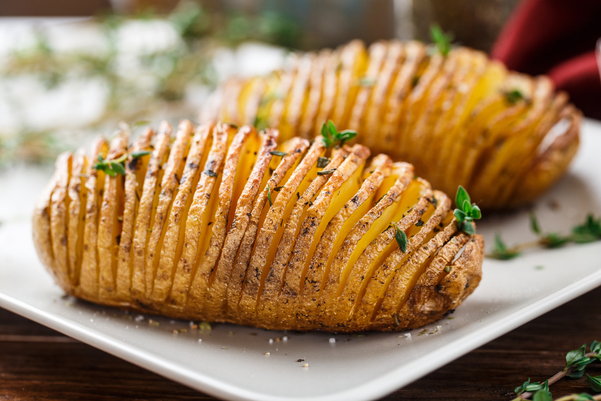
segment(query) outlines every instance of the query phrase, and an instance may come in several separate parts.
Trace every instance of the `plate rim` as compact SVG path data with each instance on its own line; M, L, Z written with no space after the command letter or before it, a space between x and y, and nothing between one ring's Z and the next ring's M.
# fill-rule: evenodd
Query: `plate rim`
M288 396L284 397L265 394L242 388L180 366L163 357L158 357L149 352L102 333L92 328L40 309L26 302L0 292L0 306L12 312L97 348L119 358L194 389L216 397L230 399L256 401L312 401L365 400L383 397L409 384L460 357L485 344L573 299L601 286L601 268L595 272L532 303L525 306L505 317L498 320L492 328L488 325L479 328L467 335L446 344L442 350L438 350L436 359L427 364L417 361L406 364L383 375L346 390L323 395L304 397Z

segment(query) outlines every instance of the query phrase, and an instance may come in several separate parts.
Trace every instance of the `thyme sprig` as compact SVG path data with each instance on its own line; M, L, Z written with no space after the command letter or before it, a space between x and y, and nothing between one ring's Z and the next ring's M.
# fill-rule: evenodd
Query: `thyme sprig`
M559 248L571 242L581 244L601 240L601 217L597 218L590 212L583 223L573 227L570 235L564 235L555 232L545 233L541 230L536 214L530 213L530 228L532 232L536 234L538 238L535 240L515 245L511 247L507 246L498 232L496 235L493 251L486 256L488 257L500 260L507 260L512 259L520 255L524 250L538 247L551 248Z
M337 146L339 147L343 146L345 142L351 140L357 135L357 131L350 130L338 131L333 122L330 119L328 122L323 124L321 129L321 133L323 141L326 147L329 148L333 146Z
M550 385L565 377L578 379L583 377L587 366L596 361L601 361L601 343L593 340L589 346L590 352L586 352L587 347L584 343L580 348L568 352L565 357L566 363L563 369L543 383L537 382L531 383L530 378L519 386L513 389L517 396L513 401L518 401L527 399L531 397L535 401L553 401L552 395L549 389ZM572 401L595 400L601 400L601 395L594 396L585 393L581 394L574 394L562 397L555 401ZM594 377L587 375L587 380L591 388L595 392L601 392L601 376Z
M430 29L431 38L435 45L437 49L442 55L446 57L449 53L452 48L452 43L454 39L454 35L451 33L445 33L438 24L432 24Z
M457 191L455 203L457 207L453 213L457 221L458 227L460 230L469 235L475 234L475 228L472 221L482 218L481 209L474 203L472 203L469 195L463 186L459 186Z
M125 167L124 163L130 156L135 159L147 155L151 153L150 151L141 150L130 153L125 153L117 159L113 160L108 160L104 159L101 155L98 156L97 161L92 168L97 170L102 171L112 177L116 177L118 175L125 175Z

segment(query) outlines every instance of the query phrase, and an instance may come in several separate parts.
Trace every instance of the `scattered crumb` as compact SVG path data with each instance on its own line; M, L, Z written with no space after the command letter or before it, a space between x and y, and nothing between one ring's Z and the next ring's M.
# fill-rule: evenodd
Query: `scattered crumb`
M264 355L266 356L270 356L270 352L265 352Z
M137 322L140 322L144 320L144 316L140 315L136 316L134 320Z
M273 339L269 339L269 344L273 344L274 340L273 342Z
M198 325L194 324L191 326L192 331L193 330L194 330L198 329Z
M330 338L329 341L329 343L336 343L336 339L334 338Z
M560 209L561 207L559 203L555 199L551 199L548 203L549 208L552 210L556 211Z
M250 334L250 335L255 336L259 335L258 334L258 333L253 332L251 333Z
M295 361L297 362L303 362L306 360L304 358L300 358Z
M200 330L205 331L210 331L212 329L210 323L205 321L201 322L200 322L199 326Z
M198 342L201 343L202 341L202 339L198 339Z
M234 332L233 331L229 331L228 334L229 336L233 336L234 334Z
M276 342L280 342L280 338L278 336L275 340Z
M308 368L309 366L309 364L307 363L305 363L301 366L304 368Z
M228 348L226 347L222 347L222 350L226 350Z
M155 321L151 319L149 319L149 324L154 326L158 326L161 324L157 321Z
M454 317L447 317L448 320L452 320L456 318Z
M282 339L283 342L287 342L288 341L288 337L287 336L283 336Z
M421 330L418 334L418 336L421 336L427 333L429 331L426 329Z

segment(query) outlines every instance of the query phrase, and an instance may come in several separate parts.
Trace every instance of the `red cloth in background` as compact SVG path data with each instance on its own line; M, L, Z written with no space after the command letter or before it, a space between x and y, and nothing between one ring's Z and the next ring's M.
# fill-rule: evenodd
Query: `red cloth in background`
M600 71L595 54L596 43L601 36L601 0L523 0L516 9L499 36L491 52L492 57L503 62L509 69L534 75L548 74L558 89L567 91L570 95L571 101L589 117L601 119L601 86Z

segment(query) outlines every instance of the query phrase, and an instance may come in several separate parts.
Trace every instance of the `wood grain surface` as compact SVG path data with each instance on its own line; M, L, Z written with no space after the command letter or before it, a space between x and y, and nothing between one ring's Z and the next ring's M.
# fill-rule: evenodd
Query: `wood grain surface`
M0 400L203 400L215 399L183 386L4 310L0 308ZM534 381L545 380L563 367L565 353L595 339L601 341L601 287L483 346L410 385L388 396L383 400L512 400L512 389L529 377ZM571 393L589 391L585 379L575 380L563 380L551 387L554 397ZM601 375L601 364L592 364L589 368L591 375Z

